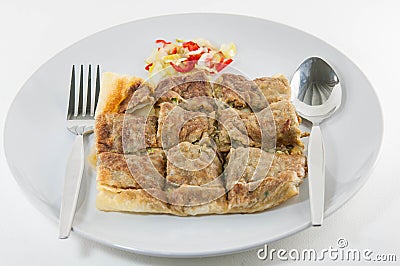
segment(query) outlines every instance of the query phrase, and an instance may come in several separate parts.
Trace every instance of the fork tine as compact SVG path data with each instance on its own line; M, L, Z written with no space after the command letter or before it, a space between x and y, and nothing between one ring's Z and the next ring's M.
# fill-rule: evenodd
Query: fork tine
M87 78L85 74L86 69L85 68L82 64L81 66L81 81L80 79L81 84L80 91L80 95L79 100L80 98L79 109L79 114L85 117L86 115L87 98L86 97L87 93L87 89L86 78Z
M71 78L69 96L69 100L68 107L67 118L72 117L70 116L74 115L75 103L75 84L76 86L75 79L75 65L73 65L72 68Z
M86 101L86 105L84 109L85 111L85 115L87 115L92 116L91 112L92 98L92 92L91 79L92 81L91 74L91 70L92 68L90 64L89 64L88 68L87 81L87 88Z
M84 82L84 72L83 74L84 69L83 65L80 66L79 81L79 89L78 100L76 103L75 108L78 110L76 116L77 114L77 116L82 114L83 106L83 100Z
M97 65L96 76L96 82L95 87L96 85L95 94L94 106L95 110L96 110L98 102L99 95L100 89L100 67L101 66Z
M95 103L96 91L96 79L94 66L92 69L92 65L89 66L90 76L90 80L91 94L90 103L91 101L90 110L90 116L94 116L95 112L95 107L96 101Z
M88 89L89 91L88 82L87 84L86 79L88 79L87 74L84 72L82 76L83 82L82 80L83 85L82 104L82 116L85 117L87 113L87 99ZM87 70L85 69L84 69L85 71Z
M75 99L74 112L74 116L77 117L80 112L80 102L81 90L82 86L81 81L82 70L83 66L82 65L76 67L75 82Z

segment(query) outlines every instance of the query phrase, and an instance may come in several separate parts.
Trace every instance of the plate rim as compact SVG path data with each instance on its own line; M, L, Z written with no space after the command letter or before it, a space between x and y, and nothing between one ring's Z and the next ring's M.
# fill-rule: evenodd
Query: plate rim
M379 97L374 87L368 78L358 65L343 52L322 39L313 34L298 28L282 23L256 16L229 13L213 12L185 12L183 13L177 13L147 17L124 22L95 32L84 37L63 48L49 58L36 69L28 78L18 90L13 99L7 112L3 130L3 147L5 158L11 173L18 186L23 192L24 196L33 206L57 225L59 220L51 214L48 207L35 196L22 181L23 180L13 167L12 163L9 158L7 144L10 114L23 89L43 66L66 50L89 38L94 35L128 24L161 18L181 16L199 15L214 16L223 16L242 17L266 22L279 25L305 34L334 49L352 63L363 76L368 84L371 88L379 111L379 134L379 148L375 155L371 166L361 178L358 182L356 187L346 196L344 200L333 205L325 211L324 218L327 218L351 200L361 189L366 183L375 169L381 157L384 135L384 119L382 107ZM134 247L130 247L109 242L80 230L79 228L72 230L80 236L103 245L138 254L150 256L176 258L185 258L210 257L230 254L247 251L278 240L288 237L311 227L311 222L304 223L293 229L284 233L275 236L266 241L262 241L234 248L221 248L217 250L210 251L190 252L169 252L155 251Z

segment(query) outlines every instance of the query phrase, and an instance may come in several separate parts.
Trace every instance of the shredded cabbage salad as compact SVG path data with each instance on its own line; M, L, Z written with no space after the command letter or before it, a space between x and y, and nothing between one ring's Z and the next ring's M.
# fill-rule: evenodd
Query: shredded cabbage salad
M175 42L171 42L159 39L161 40L155 40L159 47L155 48L149 58L145 60L146 65L145 68L149 73L150 76L163 70L164 70L163 76L172 75L179 73L184 73L192 71L194 69L199 69L208 71L211 75L220 72L227 66L233 62L233 58L236 54L236 48L235 43L223 44L218 48L205 39L196 39L191 41L187 41L176 39Z

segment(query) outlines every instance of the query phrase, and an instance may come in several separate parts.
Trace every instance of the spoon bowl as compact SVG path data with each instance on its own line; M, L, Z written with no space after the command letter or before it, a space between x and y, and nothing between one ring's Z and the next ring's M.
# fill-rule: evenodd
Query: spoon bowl
M292 101L296 108L296 109L300 116L308 120L314 124L319 123L331 115L340 107L342 98L342 89L337 74L327 62L318 57L311 57L304 61L298 68L294 74L291 81L292 97Z

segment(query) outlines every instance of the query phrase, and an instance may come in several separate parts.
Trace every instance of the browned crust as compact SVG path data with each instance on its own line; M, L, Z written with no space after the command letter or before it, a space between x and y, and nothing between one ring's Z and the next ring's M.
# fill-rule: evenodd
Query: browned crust
M159 82L155 89L155 93L158 103L167 102L165 101L171 102L172 98L175 101L180 102L184 99L188 99L196 97L212 97L213 93L211 84L208 79L204 71L196 71L196 72L180 76L170 77L164 79Z
M133 77L126 75L120 75L115 73L109 72L104 72L102 75L101 85L101 89L99 94L99 98L98 105L96 111L96 117L101 114L110 113L121 113L120 107L124 100L129 99L137 88L143 83L143 79L138 77Z
M251 113L237 110L237 116L232 116L230 109L225 109L219 110L218 115L220 123L219 126L219 132L216 138L218 146L221 152L228 152L231 147L231 142L235 141L237 145L247 146L268 149L274 148L275 143L277 147L284 146L297 146L302 149L305 146L301 140L302 134L300 129L296 111L292 104L286 100L272 103L268 107L256 113L250 112ZM261 132L260 124L264 130ZM231 139L229 135L233 136Z
M254 79L254 81L258 86L261 90L265 96L268 102L271 103L280 101L285 100L290 100L291 94L291 90L288 79L282 74L278 74L271 77L263 77Z
M110 187L104 186L98 186L98 191L96 199L96 208L103 211L124 211L128 212L151 213L173 213L166 202L166 197L164 192L160 190L131 189L118 189ZM157 195L157 198L153 196L153 195Z
M111 134L112 136L112 131L113 127L106 115L102 114L101 114L96 117L96 121L94 129L95 139L95 144L96 152L99 153L108 151L112 151L112 146L113 140Z
M98 186L98 192L96 200L96 206L99 210L108 211L118 211L174 214L180 216L190 216L208 214L243 213L249 213L261 211L275 206L298 194L298 187L302 181L293 171L284 171L277 177L268 177L256 186L246 183L238 183L232 190L228 192L227 197L223 194L217 199L205 204L190 206L192 202L184 201L190 198L203 197L209 192L204 188L194 190L180 191L186 189L184 186L172 192L166 192L159 190L131 189L123 189L104 186ZM171 197L178 197L187 206L172 205L167 202L176 200Z
M239 182L228 193L228 213L248 213L261 211L275 206L298 194L299 190L298 188L302 181L294 171L283 171L276 177L268 177L263 180L255 184Z
M290 100L291 90L288 81L285 76L279 74L272 77L264 77L253 80L249 80L242 76L228 73L221 75L213 86L214 96L232 107L239 109L250 108L254 111L258 111L267 107L269 102L270 103L286 100Z
M304 155L290 155L278 153L269 153L257 148L246 148L240 147L236 149L231 149L230 153L227 156L225 166L225 176L226 188L229 189L236 183L250 183L262 180L268 177L272 177L277 178L283 171L293 171L299 179L304 179L307 172L306 159Z
M249 103L250 98L249 97L246 99L247 94L246 93L251 90L256 90L256 84L243 76L229 73L224 73L219 77L213 85L213 91L214 97L225 103L229 106L239 109L247 108Z
M199 144L199 145L186 142L179 143L179 145L168 151L167 170L167 181L171 183L171 185L187 185L200 186L205 185L223 187L223 182L221 178L222 168L222 163L219 158L215 153L215 151L208 146ZM183 165L174 165L183 159L188 160L197 160L197 162L192 165L186 163ZM198 169L200 170L193 171L193 169ZM202 157L199 157L201 153Z
M302 132L301 132L296 111L294 107L290 102L286 100L282 100L282 101L271 103L269 107L270 108L274 118L276 130L276 140L277 146L283 145L286 146L290 145L294 146L305 147L301 139Z
M205 137L213 135L216 128L216 120L213 119L214 113L209 114L207 115L201 112L194 112L186 110L174 104L166 102L160 104L157 134L158 146L167 149L178 144L171 139L166 137L170 133L179 135L179 142L187 141L192 143L200 140ZM166 136L162 135L166 132L168 132Z
M142 154L132 155L128 155L106 152L98 154L97 175L97 184L117 188L127 188L131 189L148 188L155 188L164 189L164 183L165 167L166 161L164 152L160 149L154 149L150 152L146 152Z
M170 204L170 209L176 214L182 216L188 216L208 214L212 213L217 214L222 214L228 211L228 207L225 194L225 189L222 187L204 187L185 185L183 185L178 188L172 189L167 191L167 197Z
M97 185L105 185L116 188L134 188L138 189L141 188L134 177L131 174L124 158L125 155L113 153L105 152L99 154L97 160L98 160L97 167Z
M128 153L133 153L149 147L153 148L157 147L157 139L156 135L157 127L157 117L153 116L144 117L140 116L136 116L129 114L101 114L96 118L95 133L96 148L98 153L105 152ZM123 144L123 135L125 139ZM128 143L130 139L132 143ZM144 132L144 139L143 136L143 130Z
M179 216L191 216L209 214L220 214L227 213L227 203L224 195L223 195L214 201L204 204L195 206L184 206L172 205L168 203L167 193L163 191L154 189L121 189L105 186L98 186L97 188L98 192L96 198L96 208L103 211L118 211L125 212L148 213L158 213L171 214ZM176 193L186 194L186 191L180 191ZM208 192L198 190L198 192L203 194Z

